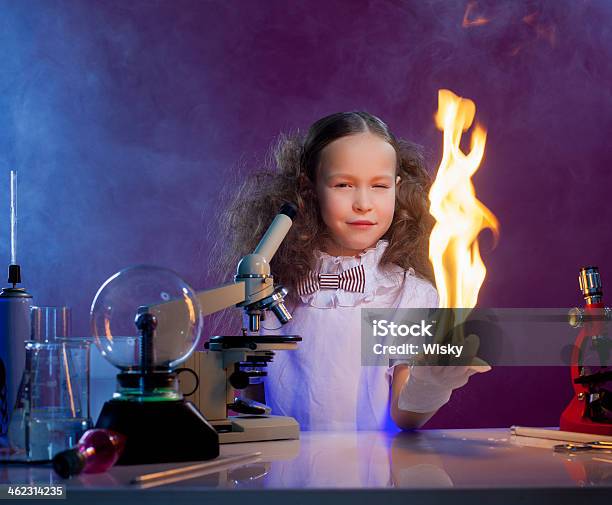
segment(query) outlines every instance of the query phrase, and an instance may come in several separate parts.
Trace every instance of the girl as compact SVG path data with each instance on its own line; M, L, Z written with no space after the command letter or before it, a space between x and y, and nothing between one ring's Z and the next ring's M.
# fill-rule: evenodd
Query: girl
M303 430L383 429L392 421L402 429L420 428L449 399L452 389L462 386L476 370L465 367L413 367L411 371L406 364L396 364L388 369L361 366L360 308L425 308L439 306L428 256L428 241L433 222L428 210L429 178L421 152L415 145L395 138L383 121L365 112L345 112L324 117L311 126L306 136L282 136L275 152L276 169L257 174L242 185L222 224L221 230L230 230L227 239L222 242L224 263L216 266L221 272L231 272L240 257L252 251L281 205L288 200L297 204L298 214L290 231L270 264L276 282L289 289L288 307L294 319L282 328L272 317L262 323L263 334L297 334L303 338L298 351L280 351L268 369L266 400L275 414L295 417ZM352 268L364 282L355 283L347 289L316 282L319 274L338 274Z

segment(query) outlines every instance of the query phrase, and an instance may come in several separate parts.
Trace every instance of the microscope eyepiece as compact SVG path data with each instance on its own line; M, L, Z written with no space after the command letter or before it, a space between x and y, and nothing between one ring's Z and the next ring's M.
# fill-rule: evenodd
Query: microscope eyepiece
M294 203L286 201L263 236L252 254L243 257L238 264L237 273L234 278L236 282L241 281L245 283L245 296L244 301L238 304L247 312L249 319L249 328L251 332L258 332L266 310L271 310L282 324L286 324L291 319L291 315L284 304L284 299L287 294L287 290L281 286L274 288L273 279L270 273L270 262L290 229L297 214L298 209Z
M287 202L282 206L279 213L288 216L291 220L295 220L294 219L297 214L298 209L296 205L295 204L291 202Z
M602 285L598 267L594 266L585 266L580 269L579 278L579 283L580 289L584 297L588 304L592 304L601 302L602 296Z

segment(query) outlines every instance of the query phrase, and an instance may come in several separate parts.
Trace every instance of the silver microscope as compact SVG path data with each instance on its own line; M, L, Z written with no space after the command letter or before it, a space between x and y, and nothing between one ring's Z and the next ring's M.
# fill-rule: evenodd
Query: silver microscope
M292 319L284 304L287 291L283 286L274 286L269 264L292 225L297 209L293 204L285 204L268 229L252 254L246 255L240 261L232 284L196 293L204 316L232 306L242 307L248 317L248 330L244 327L241 335L212 336L206 344L206 351L194 352L178 371L180 390L184 397L195 405L218 433L220 443L242 442L299 438L299 426L294 418L270 415L270 410L266 405L236 397L237 390L245 389L253 378L266 376L265 368L273 359L276 350L295 350L301 337L293 335L273 336L262 336L251 334L259 332L260 321L264 319L266 311L271 311L283 325ZM230 410L239 415L228 416Z

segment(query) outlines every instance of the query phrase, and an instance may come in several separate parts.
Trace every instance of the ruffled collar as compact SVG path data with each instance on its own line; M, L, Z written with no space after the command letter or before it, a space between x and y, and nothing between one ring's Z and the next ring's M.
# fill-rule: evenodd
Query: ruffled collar
M327 273L336 274L359 265L363 265L365 270L365 286L364 293L349 292L342 289L334 290L322 289L309 294L300 296L302 302L318 308L332 308L338 306L355 306L364 302L371 302L377 294L393 289L397 289L402 284L406 271L399 266L391 265L382 268L379 264L381 258L388 245L388 241L381 239L376 245L363 251L357 256L332 256L319 250L313 251L316 259L315 268L316 273ZM414 270L410 269L407 273L414 274Z

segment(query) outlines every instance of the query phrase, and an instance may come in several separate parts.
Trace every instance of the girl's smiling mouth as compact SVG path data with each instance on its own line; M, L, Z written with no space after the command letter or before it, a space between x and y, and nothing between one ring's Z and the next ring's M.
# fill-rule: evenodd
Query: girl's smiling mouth
M365 220L355 220L357 221L348 222L347 224L354 226L361 227L366 227L373 226L377 223L371 221Z

